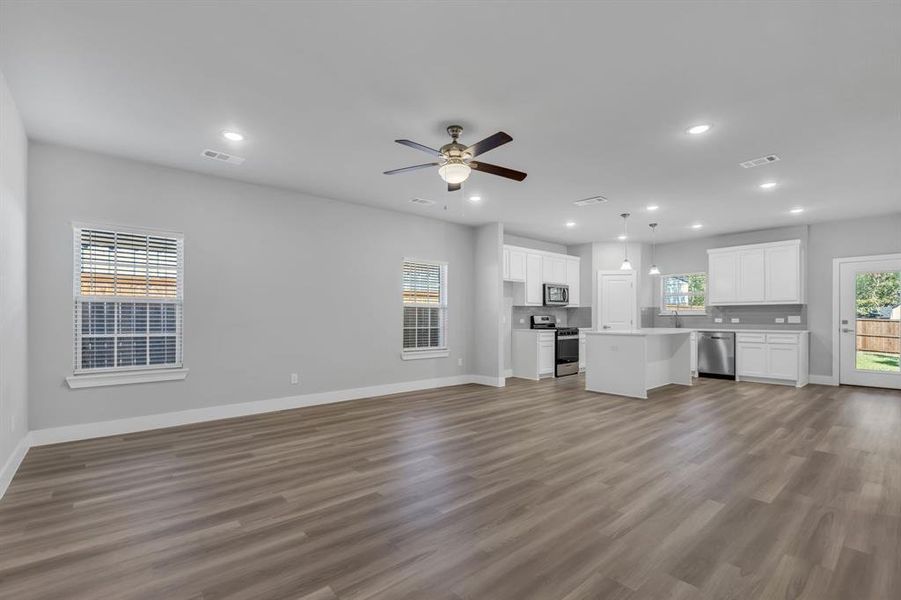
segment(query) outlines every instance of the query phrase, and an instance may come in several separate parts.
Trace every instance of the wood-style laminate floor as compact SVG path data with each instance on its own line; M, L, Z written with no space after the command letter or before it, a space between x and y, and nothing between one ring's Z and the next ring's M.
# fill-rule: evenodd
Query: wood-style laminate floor
M790 387L706 380L691 388L669 387L643 401L586 393L581 376L535 383L512 379L504 390L468 385L31 449L0 506L0 598L56 599L527 600L659 600L720 599L896 600L901 597L901 392L860 388Z

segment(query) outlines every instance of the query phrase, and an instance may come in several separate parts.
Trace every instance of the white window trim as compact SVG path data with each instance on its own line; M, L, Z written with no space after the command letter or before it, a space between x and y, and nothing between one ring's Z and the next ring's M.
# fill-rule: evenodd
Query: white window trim
M70 389L77 389L132 384L184 380L190 371L186 368L173 368L144 369L129 371L119 371L83 373L66 377L66 381Z
M686 310L672 311L664 310L664 280L668 277L688 275L703 275L708 276L707 272L679 272L664 274L659 277L657 298L659 303L658 316L667 316L671 317L676 315L681 316L708 316L708 295L709 293L708 286L705 282L704 310Z
M442 287L443 305L445 311L444 336L444 345L440 347L416 349L407 349L401 348L401 360L417 360L449 357L449 329L448 325L449 313L448 290L448 262L444 261L426 260L406 256L402 260L402 265L407 262L415 262L443 267L445 280ZM401 328L403 332L403 312L405 307L412 307L421 306L434 309L434 305L425 305L405 304L402 300L401 305ZM401 299L403 297L403 275L401 275L400 290Z
M116 367L86 371L80 371L73 366L73 374L65 378L67 384L70 389L75 389L144 383L171 381L178 381L186 379L189 369L184 366L183 316L179 319L177 334L180 338L181 345L180 350L181 362L177 365L146 366L142 368ZM73 245L73 264L75 264L77 249L81 247L77 232L82 229L94 229L153 236L175 238L182 246L182 271L179 283L181 297L177 301L184 315L184 257L183 253L184 233L157 229L119 225L107 223L72 221ZM131 302L136 301L134 297L109 296L103 299L112 302L127 301ZM88 299L79 294L79 286L75 280L73 271L74 301ZM169 298L164 298L165 302L176 302ZM159 298L150 298L149 301L159 301Z

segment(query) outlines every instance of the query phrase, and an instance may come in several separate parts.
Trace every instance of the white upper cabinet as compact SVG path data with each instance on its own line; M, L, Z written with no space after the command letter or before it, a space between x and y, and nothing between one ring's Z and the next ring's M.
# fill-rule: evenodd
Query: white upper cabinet
M542 262L540 254L526 254L525 300L524 305L537 305L539 306L543 304L542 269Z
M509 265L508 274L505 279L512 281L525 281L526 277L526 252L515 248L505 248L505 252L509 252Z
M577 257L570 257L566 259L566 283L569 287L569 307L580 307L580 259Z
M804 279L801 242L797 239L788 241L708 250L708 305L804 304Z
M801 273L800 244L796 245L785 245L770 247L765 249L766 273L766 301L772 303L803 303Z
M737 292L738 264L738 255L734 253L710 253L709 257L708 276L708 304L713 305L731 302L736 298Z
M567 259L565 255L553 254L545 254L542 258L542 267L543 283L556 284L567 284Z
M570 301L568 306L580 307L580 257L554 253L514 246L505 245L503 249L503 280L512 282L525 284L514 286L514 306L543 306L543 284L547 283L568 285L570 289Z

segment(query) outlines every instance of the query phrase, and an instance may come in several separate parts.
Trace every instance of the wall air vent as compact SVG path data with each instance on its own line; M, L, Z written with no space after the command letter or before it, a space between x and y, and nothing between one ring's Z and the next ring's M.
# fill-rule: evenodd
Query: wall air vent
M753 159L740 163L740 166L744 168L751 168L756 167L778 161L781 159L778 156L773 154Z
M605 203L609 200L606 197L598 195L575 201L572 203L578 206L589 206Z
M233 165L240 165L246 160L243 158L231 155L221 152L209 149L207 149L202 152L202 156L208 159Z
M430 206L435 204L435 202L427 199L416 197L410 200L411 203L424 206Z

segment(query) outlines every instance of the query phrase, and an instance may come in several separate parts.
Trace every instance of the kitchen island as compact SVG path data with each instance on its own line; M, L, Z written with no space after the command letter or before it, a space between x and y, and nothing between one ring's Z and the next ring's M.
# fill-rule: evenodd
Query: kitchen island
M631 397L646 399L648 390L668 384L691 385L691 330L679 328L647 328L635 330L604 330L586 331L586 390Z

